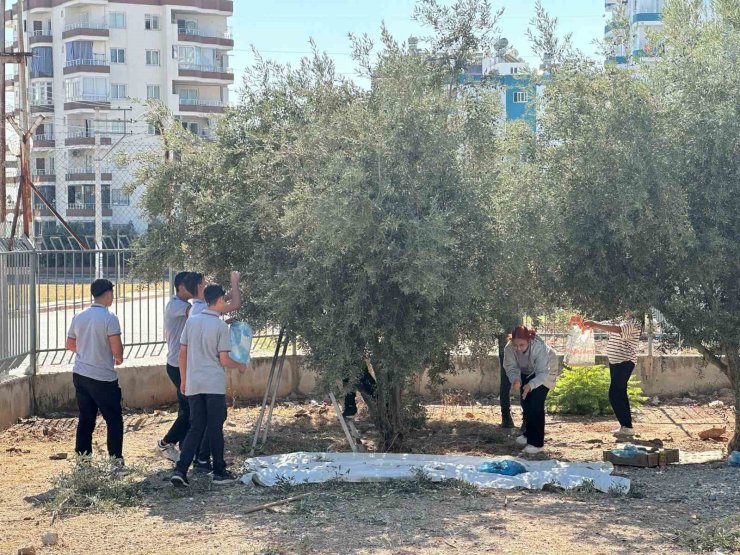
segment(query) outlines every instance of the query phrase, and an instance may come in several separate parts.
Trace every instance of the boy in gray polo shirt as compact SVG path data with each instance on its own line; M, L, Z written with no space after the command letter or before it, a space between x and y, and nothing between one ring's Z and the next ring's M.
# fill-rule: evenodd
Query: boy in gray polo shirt
M208 308L188 319L182 335L180 352L181 390L189 399L191 422L171 482L177 487L185 487L189 485L187 473L204 435L207 434L213 462L213 483L218 485L232 483L237 478L225 469L223 427L226 417L226 376L224 368L235 368L244 373L247 367L229 358L230 346L229 326L219 318L227 306L224 289L217 285L210 285L205 288L204 295Z
M123 427L121 396L117 373L114 367L123 363L123 349L120 325L117 317L107 309L113 304L113 284L107 279L96 279L91 286L91 291L94 301L92 305L73 317L67 336L66 348L76 354L73 370L73 382L80 414L76 435L75 451L81 455L92 455L92 436L95 428L97 413L101 412L107 426L107 445L108 455L122 461Z
M174 462L179 459L179 453L178 446L181 447L189 426L190 415L188 399L179 391L181 382L179 365L180 339L191 309L189 301L192 297L185 284L190 272L179 272L174 279L175 293L165 307L164 324L165 336L168 348L166 366L166 371L176 390L178 401L178 411L177 418L163 438L157 441L156 449L166 458Z

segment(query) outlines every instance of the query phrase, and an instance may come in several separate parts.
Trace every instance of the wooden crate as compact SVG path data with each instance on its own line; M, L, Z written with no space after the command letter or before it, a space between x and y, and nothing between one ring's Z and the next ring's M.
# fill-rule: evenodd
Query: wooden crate
M603 452L603 460L611 463L615 465L642 467L651 468L659 466L659 454L660 450L656 449L645 452L641 451L629 457L620 457L616 455L609 450ZM679 462L679 449L663 449L666 456L666 464L670 464Z

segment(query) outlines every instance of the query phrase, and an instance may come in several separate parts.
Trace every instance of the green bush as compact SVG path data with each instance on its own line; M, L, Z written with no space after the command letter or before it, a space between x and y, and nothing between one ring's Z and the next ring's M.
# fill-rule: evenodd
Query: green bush
M578 367L573 368L565 367L554 388L549 394L546 403L547 407L550 411L577 415L612 414L613 411L609 403L608 394L610 379L609 369L601 364L596 366ZM648 399L643 396L638 382L633 375L628 384L628 396L632 407L640 406Z

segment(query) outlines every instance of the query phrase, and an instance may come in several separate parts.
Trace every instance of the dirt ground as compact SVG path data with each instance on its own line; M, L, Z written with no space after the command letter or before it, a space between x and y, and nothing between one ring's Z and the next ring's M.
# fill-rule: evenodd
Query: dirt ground
M661 438L667 445L682 449L682 464L670 466L665 474L653 469L620 468L616 471L633 479L633 491L625 496L588 492L477 491L454 484L439 486L419 483L337 484L266 489L237 484L215 490L205 478L183 495L168 483L171 465L152 451L156 440L162 436L174 418L173 408L127 413L124 448L127 464L145 468L143 478L149 486L140 506L102 513L58 518L52 527L50 510L39 499L52 490L53 477L71 468L72 460L50 460L49 455L65 451L72 455L76 420L71 414L27 420L0 434L0 553L15 553L20 545L34 544L38 553L160 553L276 554L281 553L404 553L651 554L688 552L690 538L713 538L712 524L734 517L740 523L740 470L719 462L724 444L701 441L695 435L704 428L727 426L732 433L733 409L668 403L640 410L635 424L643 439ZM499 407L474 402L467 405L427 405L427 425L407 441L408 452L487 455L517 454L509 434L500 429ZM348 450L332 411L297 402L278 405L272 435L263 452L267 454L304 450ZM616 424L609 418L548 416L546 456L571 461L600 461L603 450L615 445L608 432ZM226 427L227 459L236 471L246 456L258 410L253 406L230 409ZM250 507L303 492L312 492L304 501L246 515ZM40 535L51 528L60 535L58 546L41 546ZM105 447L105 427L101 420L94 437L98 450ZM357 424L372 444L372 428L362 417ZM727 548L714 553L731 553Z

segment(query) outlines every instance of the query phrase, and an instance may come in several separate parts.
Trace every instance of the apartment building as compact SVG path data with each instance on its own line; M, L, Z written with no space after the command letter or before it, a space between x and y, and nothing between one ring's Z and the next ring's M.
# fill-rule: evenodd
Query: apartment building
M659 54L660 45L654 43L653 33L659 31L662 26L662 13L665 2L664 0L605 0L605 9L608 14L613 14L619 7L623 6L630 26L628 44L618 45L615 54L607 61L621 65L628 65L631 60L642 59L648 61ZM608 21L604 30L607 39L615 29L612 21Z
M106 246L122 234L129 238L146 230L146 224L137 208L139 192L130 197L125 190L136 167L134 152L161 147L158 135L144 120L147 99L160 99L185 128L208 139L216 120L228 104L228 88L235 80L228 59L234 44L228 27L233 10L232 0L27 0L23 17L25 50L32 53L27 79L32 121L40 113L46 117L35 133L30 157L35 183L63 217L88 238L94 233L96 217L102 217ZM51 247L48 237L60 234L55 219L41 203L34 201L34 233L38 241ZM5 13L6 41L17 48L18 4ZM19 81L17 74L5 74L5 85L9 100L17 105ZM102 214L96 214L95 179L101 180ZM116 163L118 151L126 154L127 163ZM13 187L13 176L8 176L8 187Z

